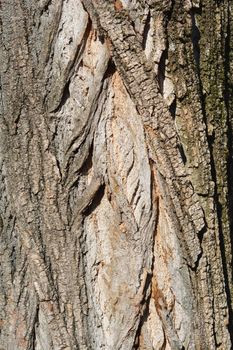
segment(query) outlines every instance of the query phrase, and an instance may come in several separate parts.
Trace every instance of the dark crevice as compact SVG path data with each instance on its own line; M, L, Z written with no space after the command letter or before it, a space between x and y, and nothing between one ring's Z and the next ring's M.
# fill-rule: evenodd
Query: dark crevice
M95 194L91 202L88 206L83 212L84 216L88 216L92 214L94 211L100 204L105 192L105 185L103 184L99 187L98 191Z
M89 175L88 174L91 169L93 165L93 160L92 162L93 156L93 142L90 146L89 151L89 153L82 166L79 170L79 174L85 175Z
M39 323L39 305L37 305L35 313L34 318L32 321L32 330L30 338L30 342L29 349L32 350L36 349L36 346L39 344L36 344L36 328L38 327Z
M107 79L108 78L112 77L112 76L116 71L116 67L114 62L110 57L110 60L109 60L107 68L104 75L103 80Z
M150 28L151 15L150 10L149 10L146 20L143 34L142 47L144 51L146 47L146 43L147 41L148 35Z
M184 164L188 163L187 162L187 160L183 146L180 142L177 146L179 150L180 154Z
M72 210L75 200L76 202L76 190L79 186L80 181L82 177L82 176L86 177L91 169L93 165L92 159L93 157L93 144L91 144L89 150L87 157L84 159L83 163L79 169L75 172L75 178L71 185L70 186L68 202L67 211L67 215L69 223L71 222L72 218L73 208Z
M62 167L59 159L57 153L56 146L54 145L56 145L55 141L58 136L58 125L56 122L55 127L55 129L52 135L51 142L51 146L52 152L53 152L55 156L55 160L58 171L61 179L62 179L63 175L62 174Z
M200 261L203 255L202 243L204 236L207 231L207 225L205 222L205 226L201 229L202 230L198 232L198 237L200 244L200 248L201 250L197 257L196 261L195 262L194 266L190 265L187 261L187 264L190 270L194 272L197 272L198 270Z
M166 48L162 53L158 66L158 75L157 73L159 89L161 94L163 95L164 89L164 84L166 68L166 61L168 57L168 51Z
M166 18L166 27L168 23L171 19L173 14L173 12L175 5L175 0L171 0L170 5L170 9L165 11L164 13Z
M60 99L60 103L59 104L53 111L55 113L61 110L61 109L65 104L70 97L69 84L70 86L70 78L66 83L63 90L62 95Z
M16 272L16 261L17 257L16 248L13 242L12 249L10 254L11 268L11 280L13 284L15 274Z
M40 16L42 16L43 13L49 12L49 8L52 3L52 0L47 0L47 1L44 5L40 12Z
M175 97L174 99L170 106L169 105L169 110L171 115L173 119L174 120L175 120L176 114L177 102Z
M192 11L191 14L192 26L191 33L191 37L193 48L193 52L194 58L196 65L197 73L199 77L200 75L200 48L199 46L200 36L201 38L199 29L196 24L196 20L194 11Z
M63 184L64 185L66 184L70 189L76 186L78 180L79 180L78 176L82 173L84 163L86 162L87 158L89 158L89 154L90 150L92 153L92 144L93 140L89 141L87 145L85 145L86 139L84 139L79 145L78 147L73 149L70 153L66 166L64 167ZM89 127L86 133L88 133L92 136L90 129ZM78 135L72 142L72 147L75 142L78 137Z
M83 161L83 162L80 168L77 169L75 173L77 176L76 180L74 180L70 186L70 189L77 187L80 180L80 176L86 176L92 167L93 148L93 144L91 144L89 150L89 152L87 156Z

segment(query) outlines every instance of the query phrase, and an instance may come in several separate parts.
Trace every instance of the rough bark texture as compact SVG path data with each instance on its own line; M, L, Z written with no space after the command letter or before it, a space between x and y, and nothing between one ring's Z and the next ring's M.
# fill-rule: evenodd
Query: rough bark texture
M117 350L192 350L231 349L232 335L232 226L233 194L232 127L233 28L231 0L115 0L0 0L1 24L0 210L0 350L96 349Z

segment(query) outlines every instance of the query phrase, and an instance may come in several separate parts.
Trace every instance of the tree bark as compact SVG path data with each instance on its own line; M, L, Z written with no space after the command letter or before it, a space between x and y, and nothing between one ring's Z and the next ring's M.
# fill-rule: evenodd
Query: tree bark
M114 0L0 0L1 20L0 198L0 350L96 349L117 350L192 350L231 349L233 337L232 231L233 190L232 133L233 22L231 0Z

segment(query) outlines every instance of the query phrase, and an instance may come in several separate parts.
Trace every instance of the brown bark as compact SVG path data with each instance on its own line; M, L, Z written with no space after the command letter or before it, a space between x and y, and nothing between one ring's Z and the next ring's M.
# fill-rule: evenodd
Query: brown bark
M233 201L232 174L232 44L232 10L230 0L179 1L133 0L110 1L102 0L2 0L0 4L1 19L0 212L0 349L9 350L91 349L122 350L231 349L232 339L232 205Z

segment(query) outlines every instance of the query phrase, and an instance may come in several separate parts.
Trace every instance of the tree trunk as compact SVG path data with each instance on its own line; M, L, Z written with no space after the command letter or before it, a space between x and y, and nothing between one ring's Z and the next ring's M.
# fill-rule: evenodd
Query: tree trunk
M58 350L62 349L151 350L231 349L233 334L232 300L233 296L232 271L233 152L232 141L233 14L231 0L115 0L0 0L1 18L0 217L0 350Z

